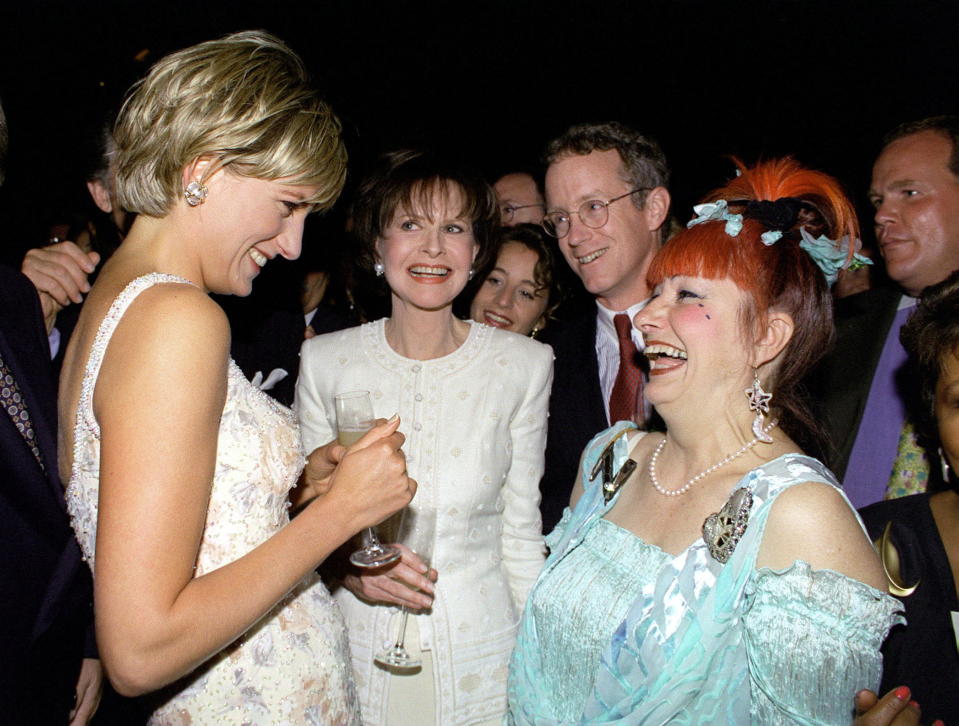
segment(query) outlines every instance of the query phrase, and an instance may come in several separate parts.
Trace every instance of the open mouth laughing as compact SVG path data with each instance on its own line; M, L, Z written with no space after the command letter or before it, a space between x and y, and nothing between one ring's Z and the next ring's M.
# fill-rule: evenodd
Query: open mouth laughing
M261 268L269 261L269 258L258 250L252 247L249 251L249 255L257 265Z
M643 354L650 360L650 376L659 375L676 369L684 365L687 359L686 352L673 346L657 341L652 341L645 347Z

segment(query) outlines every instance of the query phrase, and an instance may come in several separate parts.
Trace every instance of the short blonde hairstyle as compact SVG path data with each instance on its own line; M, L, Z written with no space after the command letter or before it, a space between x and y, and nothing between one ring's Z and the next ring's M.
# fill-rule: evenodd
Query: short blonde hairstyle
M292 185L317 186L316 194L307 200L317 210L329 209L336 200L345 181L347 159L339 120L313 87L301 59L280 40L264 31L245 31L177 51L161 59L132 90L117 119L114 136L117 145L116 189L120 205L130 211L157 217L165 216L183 193L182 169L196 159L209 156L214 160L204 177L223 167L244 176L270 180L285 179Z

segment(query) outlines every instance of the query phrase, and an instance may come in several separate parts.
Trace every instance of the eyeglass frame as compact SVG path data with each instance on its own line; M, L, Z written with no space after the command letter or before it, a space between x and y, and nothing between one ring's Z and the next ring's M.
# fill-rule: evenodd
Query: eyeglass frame
M609 221L609 214L608 207L613 203L639 192L652 190L657 187L640 187L606 201L598 199L590 199L583 201L575 211L580 220L583 225L591 229L600 229ZM547 211L542 220L540 225L549 236L555 239L562 239L568 235L571 229L571 219L573 212L567 212L563 210L556 209L551 212ZM596 225L588 224L584 218L581 211L584 206L593 204L598 203L602 204L606 214L604 221L600 224ZM561 235L556 234L555 225L552 232L546 223L550 213L562 212L567 215L567 229L565 233Z
M515 212L522 209L533 207L542 207L545 214L546 207L545 203L532 203L530 204L518 205L504 204L499 206L499 210L504 213L507 220L512 220Z

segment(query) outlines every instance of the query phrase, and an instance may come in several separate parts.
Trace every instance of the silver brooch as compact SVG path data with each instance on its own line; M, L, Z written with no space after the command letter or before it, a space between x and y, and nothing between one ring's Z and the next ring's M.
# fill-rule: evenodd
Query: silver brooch
M746 530L753 502L753 497L751 491L745 488L738 488L732 494L719 512L709 515L705 520L702 527L703 538L712 557L721 563L726 563L734 551Z

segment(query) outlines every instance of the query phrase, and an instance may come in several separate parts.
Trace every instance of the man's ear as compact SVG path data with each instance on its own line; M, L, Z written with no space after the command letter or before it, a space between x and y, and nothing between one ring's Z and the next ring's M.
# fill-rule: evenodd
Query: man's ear
M776 359L779 354L784 350L793 336L795 324L792 318L788 313L777 311L771 311L767 313L765 326L754 344L754 359L751 366L757 368Z
M645 214L648 227L651 230L659 229L667 220L671 199L669 192L663 187L655 187L647 193L646 199L642 212Z
M107 214L111 214L113 210L113 205L110 193L106 186L98 180L91 180L86 182L87 188L96 206L103 212Z

